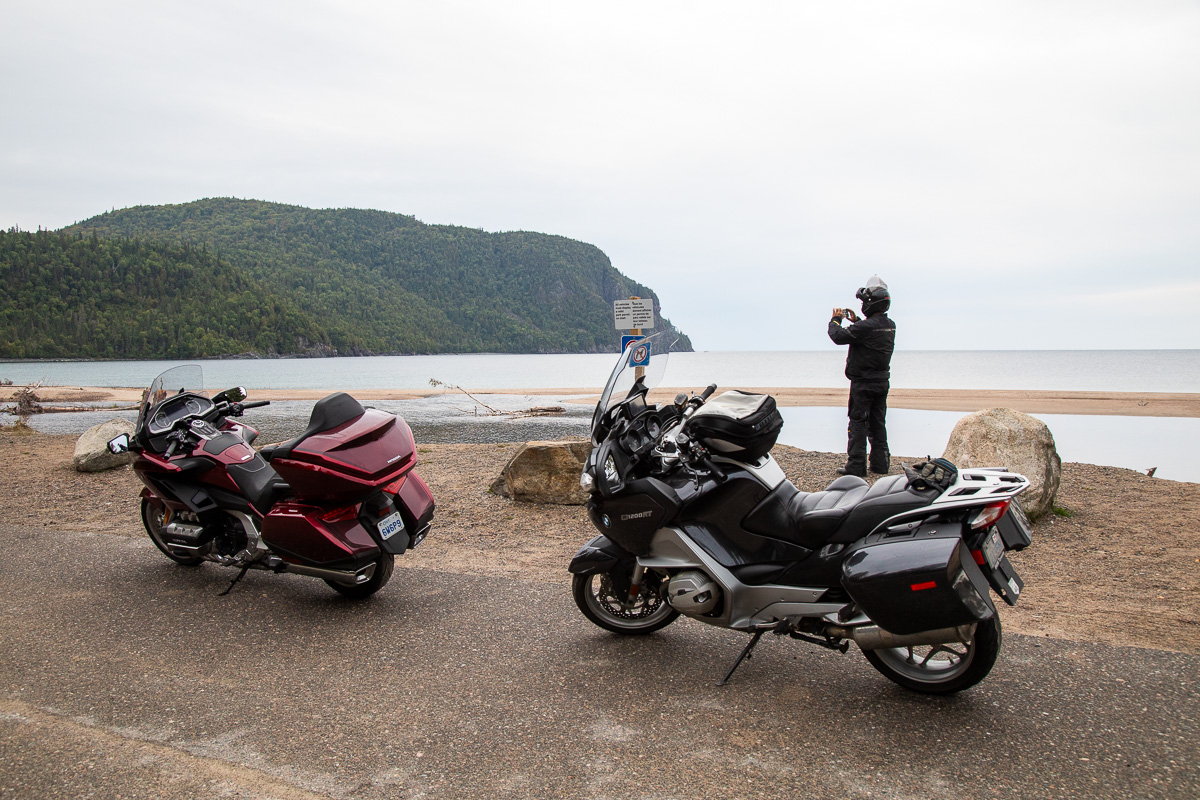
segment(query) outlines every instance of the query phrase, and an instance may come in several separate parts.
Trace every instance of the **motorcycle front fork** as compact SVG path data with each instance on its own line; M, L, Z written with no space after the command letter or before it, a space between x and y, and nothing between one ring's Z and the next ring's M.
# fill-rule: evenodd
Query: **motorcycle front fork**
M632 573L629 592L625 602L626 607L631 607L636 604L641 591L641 586L646 568L640 564L636 564Z

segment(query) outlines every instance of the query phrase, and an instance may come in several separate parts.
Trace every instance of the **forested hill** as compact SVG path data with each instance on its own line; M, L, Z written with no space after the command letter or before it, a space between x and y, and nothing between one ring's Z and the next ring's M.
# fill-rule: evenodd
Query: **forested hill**
M654 297L654 292L619 273L597 247L557 236L526 232L490 233L463 227L427 225L407 216L370 210L319 210L247 200L209 199L181 205L136 207L104 214L56 232L0 232L0 357L71 357L166 358L230 355L246 351L268 354L378 354L460 352L616 352L619 332L613 329L612 300L631 296ZM660 317L658 330L671 325Z

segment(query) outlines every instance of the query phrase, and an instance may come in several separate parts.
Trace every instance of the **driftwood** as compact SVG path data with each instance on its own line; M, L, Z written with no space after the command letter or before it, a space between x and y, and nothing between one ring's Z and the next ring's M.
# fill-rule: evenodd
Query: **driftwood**
M459 391L474 401L478 404L473 410L475 416L503 416L513 418L559 415L565 413L565 408L560 406L533 407L526 409L507 411L495 409L459 386L450 384L431 378L429 382L431 386ZM479 407L485 408L485 413L480 414ZM467 409L459 409L465 412Z
M100 409L93 406L52 406L48 407L40 405L42 401L36 391L42 387L42 382L32 385L26 386L14 392L11 398L15 401L15 405L0 407L0 412L11 414L23 418L34 414L51 413L70 413L95 411ZM139 406L120 406L106 407L102 410L120 411L125 410L138 410Z

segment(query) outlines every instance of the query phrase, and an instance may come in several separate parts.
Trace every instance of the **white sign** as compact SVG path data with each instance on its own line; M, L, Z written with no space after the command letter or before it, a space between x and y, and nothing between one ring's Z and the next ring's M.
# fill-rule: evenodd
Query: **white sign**
M615 328L619 330L644 329L654 328L654 305L652 297L634 300L620 300L614 301L614 310Z

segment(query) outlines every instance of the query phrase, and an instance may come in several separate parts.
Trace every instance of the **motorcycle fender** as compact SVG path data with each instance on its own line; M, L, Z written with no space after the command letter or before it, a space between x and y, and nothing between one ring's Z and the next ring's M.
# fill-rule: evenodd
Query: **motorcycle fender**
M395 555L400 555L406 552L411 542L410 533L407 529L397 531L387 539L383 539L376 522L398 512L393 498L383 493L379 492L363 501L360 511L359 522L379 547L385 552Z
M603 535L598 535L582 547L573 558L569 566L569 572L573 574L584 575L607 573L622 561L631 559L634 557L607 537Z
M983 569L992 587L1008 605L1015 606L1018 600L1024 584L1006 555L1003 555L994 570L987 570L986 564Z

